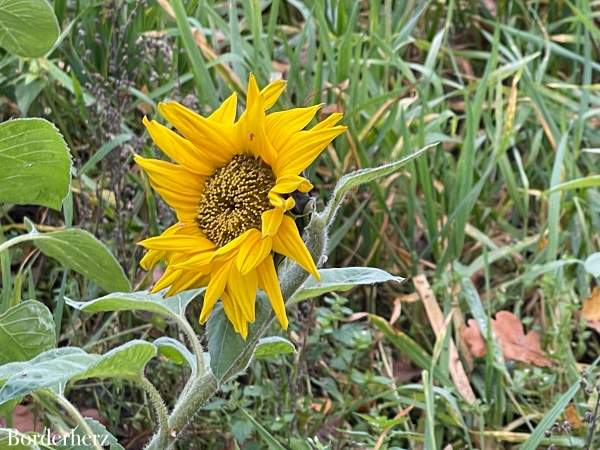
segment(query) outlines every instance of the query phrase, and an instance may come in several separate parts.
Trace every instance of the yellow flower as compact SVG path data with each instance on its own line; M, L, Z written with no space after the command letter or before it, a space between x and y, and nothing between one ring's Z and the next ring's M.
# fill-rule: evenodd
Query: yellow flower
M294 220L287 212L294 207L293 191L308 192L313 186L301 174L334 138L344 132L345 126L335 126L343 114L335 113L308 130L303 130L317 113L319 106L300 108L266 114L266 110L273 106L285 87L284 81L275 81L260 91L254 77L249 75L246 109L236 122L237 97L235 93L207 118L201 116L174 102L159 104L159 111L181 134L144 117L144 123L154 142L174 163L136 156L135 160L145 171L152 186L176 212L178 221L160 235L139 242L148 251L140 263L146 271L162 259L166 264L165 272L153 288L153 292L168 288L169 296L190 288L207 286L200 318L201 323L206 322L217 300L221 299L225 313L236 331L246 339L249 324L255 320L255 303L257 288L262 289L268 297L279 323L286 330L288 322L273 257L273 252L289 257L315 277L319 277L316 266L299 233Z

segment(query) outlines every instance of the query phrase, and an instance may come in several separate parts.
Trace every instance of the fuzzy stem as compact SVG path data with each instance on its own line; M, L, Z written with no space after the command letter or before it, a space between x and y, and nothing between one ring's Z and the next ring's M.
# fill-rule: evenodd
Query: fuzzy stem
M157 434L158 440L158 444L162 449L168 444L170 433L168 418L168 411L164 402L159 392L156 388L147 378L144 377L139 380L140 386L149 396L152 404L156 412L160 428Z
M195 378L187 392L180 398L168 420L168 438L173 440L169 443L163 443L160 433L155 434L151 441L146 448L146 450L168 450L172 448L180 436L181 432L198 412L202 405L212 397L217 392L218 388L216 380L213 375L209 373L201 377Z

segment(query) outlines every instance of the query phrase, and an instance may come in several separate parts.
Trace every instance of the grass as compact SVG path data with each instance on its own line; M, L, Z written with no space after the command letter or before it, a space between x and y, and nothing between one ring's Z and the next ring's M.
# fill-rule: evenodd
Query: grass
M156 103L174 98L206 113L233 90L242 95L249 71L263 84L280 75L289 81L278 108L324 103L323 111L343 111L347 130L309 171L322 205L337 180L348 171L394 161L427 144L440 143L401 172L351 194L333 229L328 266L371 266L409 277L425 273L448 323L438 339L412 284L371 286L347 295L309 301L292 310L291 336L298 350L296 355L256 364L201 411L181 448L333 448L482 449L525 448L598 448L598 441L586 443L590 426L560 428L570 403L579 417L595 410L598 340L577 311L596 282L579 263L600 248L600 193L595 185L553 191L559 184L599 174L600 122L598 1L368 1L199 1L54 0L64 38L47 59L23 62L5 54L0 61L3 120L13 116L45 116L59 127L72 150L77 171L65 219L96 234L111 246L137 287L148 287L151 277L137 267L141 253L133 244L148 234L157 234L173 221L173 213L155 197L132 161L133 152L158 156L141 126L143 114L157 118ZM52 305L62 329L61 344L103 349L133 337L149 337L171 326L143 316L81 317L63 305L63 297L92 298L95 288L28 251L1 255L4 302L16 295L41 299ZM512 310L529 329L540 332L543 347L556 364L544 369L504 359L491 339L486 358L472 359L465 346L460 327L474 317L486 335L495 312ZM140 448L148 431L150 413L140 392L130 385L78 385L70 395L98 411L132 448ZM10 235L25 215L42 225L61 226L63 218L43 209L19 208L0 211L4 235ZM449 340L456 342L477 401L470 405L461 397L449 374ZM389 319L399 304L402 312L393 327L413 344L418 357L358 313L364 312ZM179 369L159 361L150 369L165 393L182 386ZM582 374L593 389L578 388Z

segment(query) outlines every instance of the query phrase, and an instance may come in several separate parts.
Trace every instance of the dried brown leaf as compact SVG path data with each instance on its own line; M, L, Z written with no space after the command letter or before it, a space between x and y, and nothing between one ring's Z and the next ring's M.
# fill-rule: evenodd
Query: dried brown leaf
M600 320L600 287L595 287L592 292L591 296L584 301L583 306L581 311L583 316L589 321L595 321Z
M467 326L462 330L462 336L469 349L470 353L475 357L479 358L485 356L486 348L486 344L480 331L476 321L474 319L470 319Z
M565 413L565 417L567 421L571 426L575 430L582 428L584 425L583 421L576 409L575 405L572 403L567 406Z
M497 339L503 355L507 359L522 362L540 367L549 367L554 363L546 355L542 348L539 334L533 330L525 334L522 323L518 317L509 311L499 311L496 316L492 321L492 328ZM462 335L469 348L470 352L476 357L483 357L486 352L485 342L482 336L479 328L475 320L470 319L467 327L463 330Z

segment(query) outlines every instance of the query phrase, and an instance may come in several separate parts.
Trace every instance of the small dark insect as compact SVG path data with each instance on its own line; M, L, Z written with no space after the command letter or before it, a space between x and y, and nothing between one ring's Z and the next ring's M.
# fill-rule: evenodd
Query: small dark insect
M291 195L295 202L294 208L290 211L295 220L295 221L301 236L303 233L305 228L308 223L308 217L316 208L316 194L314 190L308 193L304 193L297 191L293 192Z
M303 193L298 191L294 191L291 195L295 202L295 205L291 212L295 217L303 217L311 214L315 210L316 200L316 194L312 191L308 193Z

